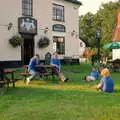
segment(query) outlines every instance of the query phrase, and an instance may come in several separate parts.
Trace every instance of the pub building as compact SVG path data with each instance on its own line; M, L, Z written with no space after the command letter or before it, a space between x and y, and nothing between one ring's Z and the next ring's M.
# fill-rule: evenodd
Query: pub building
M5 62L5 65L17 65L20 63L24 64L28 64L29 61L32 56L36 53L40 55L40 59L43 60L45 59L45 55L48 53L53 54L51 53L56 52L59 54L61 60L62 59L66 56L74 57L78 60L77 56L79 56L79 49L80 45L79 34L79 17L78 10L82 3L76 0L1 0L0 3L0 16L1 14L0 23L0 63L3 65ZM21 46L13 47L9 42L11 38L16 35L19 36L23 38L23 42Z

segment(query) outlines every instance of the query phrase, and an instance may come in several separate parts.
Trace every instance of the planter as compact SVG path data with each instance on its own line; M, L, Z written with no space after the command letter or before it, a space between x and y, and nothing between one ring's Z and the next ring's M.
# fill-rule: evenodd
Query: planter
M47 47L50 43L50 42L49 38L45 37L41 37L38 42L38 48L43 48Z
M23 38L21 36L17 35L16 35L11 38L9 40L10 45L15 48L16 47L21 46L23 43Z

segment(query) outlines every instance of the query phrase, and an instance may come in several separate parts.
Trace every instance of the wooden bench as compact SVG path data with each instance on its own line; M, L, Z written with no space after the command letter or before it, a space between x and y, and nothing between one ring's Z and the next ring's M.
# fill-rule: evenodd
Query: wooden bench
M7 81L7 85L9 88L9 84L13 83L12 84L13 88L15 88L15 82L14 75L15 69L9 68L8 69L4 69L4 71L5 77L4 77ZM11 75L11 78L10 78L7 76L8 74Z
M36 68L39 73L40 77L42 77L42 78L46 77L47 80L49 76L53 76L52 77L54 80L54 76L57 74L53 73L52 68L54 66L48 65L36 65ZM24 65L24 71L19 74L24 77L24 82L26 82L27 77L31 75L32 74L28 72L28 65Z
M28 72L28 65L24 65L24 72L21 72L20 75L24 77L24 83L26 81L27 77L31 75L32 74Z
M0 83L0 88L5 88L6 87L8 91L8 89L10 84L12 84L13 88L15 88L15 82L14 75L15 69L9 68L5 69L4 68L1 74L2 78L1 76Z

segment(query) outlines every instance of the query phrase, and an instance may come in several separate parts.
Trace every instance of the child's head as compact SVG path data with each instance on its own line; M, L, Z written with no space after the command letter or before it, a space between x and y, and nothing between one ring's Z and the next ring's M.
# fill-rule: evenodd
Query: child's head
M106 68L104 68L101 72L101 76L107 77L110 76L110 73L108 69Z
M52 56L53 58L58 59L58 55L55 51Z
M36 54L35 53L34 58L39 59L40 58L39 54Z

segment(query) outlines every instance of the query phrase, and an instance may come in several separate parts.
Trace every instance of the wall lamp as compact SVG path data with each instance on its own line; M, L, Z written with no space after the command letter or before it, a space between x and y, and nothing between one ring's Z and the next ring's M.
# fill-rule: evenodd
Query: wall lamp
M13 24L14 23L10 22L7 24L0 24L0 26L7 27L8 31L9 29L10 31L13 26Z
M48 31L49 30L47 26L44 30L45 35Z
M72 38L75 34L75 30L74 29L71 33Z

